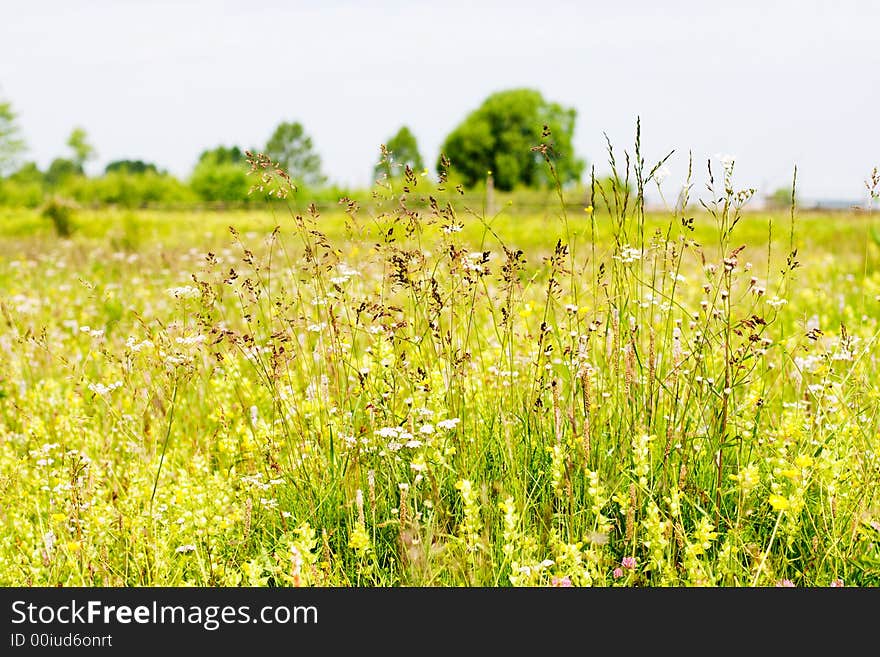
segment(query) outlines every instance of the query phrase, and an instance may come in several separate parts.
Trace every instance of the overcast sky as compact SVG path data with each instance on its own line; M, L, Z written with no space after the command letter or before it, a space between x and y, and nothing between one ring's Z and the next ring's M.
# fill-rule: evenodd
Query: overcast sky
M880 162L880 2L870 0L718 2L703 0L568 2L545 0L538 2L391 2L249 2L85 0L43 1L0 0L0 97L12 102L30 149L28 156L42 166L66 152L65 141L74 125L85 128L98 154L87 170L96 174L112 159L143 158L184 177L204 148L222 144L261 148L279 121L300 121L311 136L332 182L355 186L368 185L380 145L404 123L415 133L426 161L433 164L444 136L491 92L513 87L533 87L552 100L577 109L575 149L601 172L607 169L603 132L620 149L632 148L636 116L641 116L643 152L652 160L675 148L667 184L672 188L683 182L689 149L700 163L719 154L735 155L737 183L767 191L789 184L796 164L800 191L805 198L864 199L864 181Z

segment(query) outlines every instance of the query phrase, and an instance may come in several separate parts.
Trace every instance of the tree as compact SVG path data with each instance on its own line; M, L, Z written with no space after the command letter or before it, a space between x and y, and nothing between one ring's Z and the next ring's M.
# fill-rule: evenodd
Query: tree
M44 181L44 175L35 162L30 161L25 163L14 172L7 177L11 181L22 183L31 183L42 184Z
M85 130L77 126L71 133L67 141L67 145L73 150L74 154L73 161L76 165L82 174L83 168L86 161L93 158L95 154L94 147L87 142L87 136Z
M395 135L390 138L384 146L389 155L381 158L374 168L374 177L378 178L385 174L388 178L401 177L407 165L415 172L423 170L424 166L423 160L418 148L417 140L407 126L402 126Z
M575 156L572 141L577 110L546 101L538 91L524 88L497 92L491 95L446 137L440 152L450 160L450 173L461 177L465 186L470 187L485 179L491 170L496 188L507 191L519 185L535 187L551 184L552 180L542 153L532 148L544 143L548 145L547 154L552 160L561 184L578 181L585 167L585 162ZM442 154L437 163L438 173L443 169ZM549 138L543 135L545 125L550 130Z
M217 165L220 164L239 164L244 166L246 162L246 156L243 150L237 146L228 146L221 145L211 149L207 149L200 154L198 161L199 164L208 163Z
M765 197L765 202L768 208L779 209L790 207L792 200L792 191L791 187L780 187ZM799 200L796 196L795 203L797 204Z
M315 187L323 185L326 179L321 170L321 159L319 155L314 149L311 137L307 135L299 122L282 122L275 130L265 146L264 152L268 156L289 174L295 184L301 184L308 187Z
M82 167L72 160L65 158L56 158L52 160L45 174L45 180L50 187L56 187L68 180L83 173Z
M157 166L152 163L148 163L141 160L133 160L124 159L112 161L105 166L105 174L109 173L118 172L133 174L143 174L149 172L156 174L159 173Z
M14 170L18 163L19 157L26 149L25 141L20 137L20 129L16 121L17 115L13 110L9 102L0 102L0 177Z
M248 201L251 182L248 177L248 168L245 153L237 146L221 146L203 151L200 155L189 182L191 189L205 201L235 203Z

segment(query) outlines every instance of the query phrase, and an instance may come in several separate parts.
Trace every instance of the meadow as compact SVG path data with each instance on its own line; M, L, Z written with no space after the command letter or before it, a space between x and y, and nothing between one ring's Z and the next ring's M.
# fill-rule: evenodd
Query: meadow
M678 207L647 213L639 199L607 189L597 207L549 203L545 212L521 214L506 206L495 212L450 197L433 204L417 187L379 190L370 203L344 202L320 211L294 195L264 207L239 211L74 210L65 236L37 209L0 209L0 584L17 586L877 586L880 582L880 390L878 328L880 313L880 220L871 212L749 211L750 191L734 189L732 166Z

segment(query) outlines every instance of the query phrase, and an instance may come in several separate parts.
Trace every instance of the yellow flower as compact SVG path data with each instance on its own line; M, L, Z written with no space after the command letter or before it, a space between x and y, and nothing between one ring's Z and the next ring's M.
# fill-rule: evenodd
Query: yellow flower
M350 536L348 546L362 555L370 548L370 540L363 523L357 523Z
M80 543L77 541L70 541L66 543L66 547L69 552L76 552L80 550Z
M518 315L524 318L528 316L533 313L534 307L531 302L526 302L522 310L518 311Z
M807 468L813 465L814 461L813 458L807 455L798 455L794 461L795 465L800 468Z
M588 205L585 209L585 212L588 214L592 214L594 210L593 206L592 205Z
M52 521L58 523L62 522L67 518L66 514L60 513L52 513L51 516Z
M773 508L778 511L783 511L789 509L791 505L788 499L779 495L775 494L771 494L768 501Z

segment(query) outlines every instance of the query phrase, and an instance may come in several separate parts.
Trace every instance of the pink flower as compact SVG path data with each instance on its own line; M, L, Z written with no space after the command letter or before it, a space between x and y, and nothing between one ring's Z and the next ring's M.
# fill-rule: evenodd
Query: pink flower
M795 585L791 580L787 579L780 580L782 581L777 582L775 586L778 587L795 587Z
M830 583L830 587L845 587L844 583L842 579L835 579Z
M627 556L622 559L621 563L622 567L631 570L636 569L637 561L635 557Z
M556 587L571 587L573 586L569 576L559 577L551 577L551 586Z
M622 569L620 567L613 569L612 575L615 579L622 578L624 574Z

